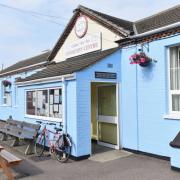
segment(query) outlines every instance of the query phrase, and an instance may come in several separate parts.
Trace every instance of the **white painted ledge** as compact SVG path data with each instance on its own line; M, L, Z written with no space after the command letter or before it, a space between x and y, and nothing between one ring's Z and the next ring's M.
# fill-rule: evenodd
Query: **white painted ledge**
M40 120L46 121L57 122L62 122L62 119L60 118L47 117L41 116L27 115L27 113L24 117L26 118Z
M167 114L166 116L165 114L163 118L166 119L180 120L180 114Z

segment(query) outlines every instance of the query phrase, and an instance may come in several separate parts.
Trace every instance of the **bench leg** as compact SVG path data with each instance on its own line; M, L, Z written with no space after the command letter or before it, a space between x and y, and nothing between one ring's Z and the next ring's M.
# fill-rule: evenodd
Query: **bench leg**
M1 167L4 173L8 178L8 180L15 180L15 179L12 172L11 171L11 170L8 166L7 162L3 159L0 157L0 169Z
M20 145L19 144L19 138L14 138L14 139L10 146L12 147Z
M34 141L30 141L30 142L27 147L25 151L25 155L29 155L34 153Z
M8 134L3 133L1 139L0 140L3 141L7 141L8 136L6 135Z

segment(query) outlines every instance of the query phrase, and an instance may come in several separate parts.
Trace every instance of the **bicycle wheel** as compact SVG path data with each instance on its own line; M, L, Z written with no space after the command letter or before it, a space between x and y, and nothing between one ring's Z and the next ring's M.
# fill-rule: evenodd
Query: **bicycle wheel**
M57 141L55 145L56 149L55 150L55 156L58 161L62 163L65 163L69 158L71 151L71 147L69 143L67 143L71 141L70 140L67 136L63 135L57 140Z
M42 156L44 152L45 148L46 138L45 140L45 135L41 134L39 134L35 141L34 151L37 156Z

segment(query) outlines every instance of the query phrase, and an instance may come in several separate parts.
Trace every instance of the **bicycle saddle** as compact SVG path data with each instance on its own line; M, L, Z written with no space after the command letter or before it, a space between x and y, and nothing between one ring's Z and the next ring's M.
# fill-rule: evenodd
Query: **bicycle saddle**
M56 128L55 126L54 130L55 128L56 132L58 132L62 131L62 128Z

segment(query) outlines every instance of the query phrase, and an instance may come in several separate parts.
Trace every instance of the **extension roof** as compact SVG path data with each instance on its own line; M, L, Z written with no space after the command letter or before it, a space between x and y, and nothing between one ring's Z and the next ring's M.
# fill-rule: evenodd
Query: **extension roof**
M92 65L115 52L120 48L113 48L108 50L103 51L99 51L86 54L77 57L73 57L61 62L57 63L52 63L54 64L49 65L44 69L24 79L18 79L17 82L31 81L33 80L46 78L51 77L59 76L64 75L71 74L75 72L80 71Z
M45 64L49 62L47 61L49 54L50 56L50 51L47 52L33 57L32 57L25 60L20 61L5 69L1 71L0 72L0 76L7 75L9 75L21 72L22 70L24 71L30 68L31 69L35 69L41 65L41 67L44 63Z
M180 5L176 5L178 6L175 6L166 10L153 15L146 18L144 18L135 22L134 23L137 33L138 34L144 33L149 31L154 30L158 28L164 27L175 23L180 22Z

